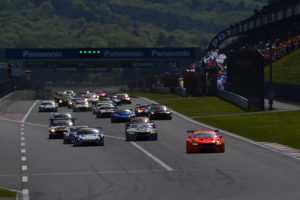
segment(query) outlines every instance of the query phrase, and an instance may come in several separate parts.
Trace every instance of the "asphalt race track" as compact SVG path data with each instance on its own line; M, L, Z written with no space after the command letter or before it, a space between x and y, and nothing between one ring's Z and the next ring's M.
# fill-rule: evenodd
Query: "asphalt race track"
M300 161L226 135L224 136L226 143L226 153L185 154L185 145L186 131L194 129L204 129L195 124L178 116L173 115L173 120L156 120L158 131L158 141L146 141L128 142L124 141L124 123L110 123L110 119L98 119L90 112L73 113L77 123L103 128L105 135L105 147L95 146L74 147L70 145L64 145L61 139L48 140L48 129L50 113L39 113L37 103L27 117L26 113L30 108L34 101L17 102L5 111L7 116L14 117L19 120L26 119L25 124L7 120L0 120L1 131L0 136L0 186L14 188L19 190L28 189L30 199L36 200L93 200L142 200L164 200L168 199L181 200L189 199L220 200L264 200L268 199L277 200L300 200ZM134 104L120 106L126 108L133 108L136 103L147 103L142 99L134 99ZM72 112L67 107L59 108L59 112ZM20 160L25 156L26 160ZM23 147L27 152L22 151Z

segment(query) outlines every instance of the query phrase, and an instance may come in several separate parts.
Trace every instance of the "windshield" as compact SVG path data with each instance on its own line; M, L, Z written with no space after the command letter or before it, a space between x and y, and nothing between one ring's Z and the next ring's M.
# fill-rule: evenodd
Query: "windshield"
M88 128L84 126L82 127L74 127L70 128L70 132L77 132L79 129L84 128Z
M151 128L153 127L149 124L133 124L132 123L131 128Z
M113 109L113 107L107 106L103 107L100 107L101 110L112 109Z
M97 134L100 132L96 131L80 131L76 134L79 135L86 135L93 134Z
M70 118L70 116L68 115L55 115L52 117L56 119L63 118Z
M166 106L153 106L152 109L155 110L167 110Z
M119 110L114 113L119 114L130 114L132 112L128 110Z
M196 133L198 134L194 134L194 138L203 138L212 137L216 137L218 136L214 133Z
M54 104L52 103L48 102L50 103L43 103L40 105L47 105L52 106Z
M74 124L71 122L54 122L53 121L52 126L71 126Z
M130 122L132 123L138 123L145 122L149 122L149 120L147 119L135 119Z

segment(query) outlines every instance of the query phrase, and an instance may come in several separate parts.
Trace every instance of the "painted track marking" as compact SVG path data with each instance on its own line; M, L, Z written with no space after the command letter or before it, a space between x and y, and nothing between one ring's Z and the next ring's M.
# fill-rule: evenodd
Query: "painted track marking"
M22 171L27 171L28 169L27 165L22 165Z
M145 149L141 146L134 142L130 142L130 143L145 154L160 165L168 171L173 171L174 169L169 166L162 161L158 158Z
M36 104L37 104L38 100L36 100L29 109L22 120L20 121L23 123L24 123L33 109Z

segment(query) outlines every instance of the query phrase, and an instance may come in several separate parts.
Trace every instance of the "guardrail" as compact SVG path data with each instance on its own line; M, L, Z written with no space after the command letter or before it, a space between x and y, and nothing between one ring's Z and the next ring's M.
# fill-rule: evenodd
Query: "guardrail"
M216 95L220 98L233 104L237 106L246 111L250 111L250 104L249 100L241 96L228 91L222 90L217 89L216 91Z

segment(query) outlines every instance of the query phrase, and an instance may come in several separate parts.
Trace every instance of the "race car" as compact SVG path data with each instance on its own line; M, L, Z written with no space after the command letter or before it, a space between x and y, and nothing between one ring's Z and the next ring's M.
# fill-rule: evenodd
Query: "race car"
M112 103L114 102L109 101L101 101L99 102L92 108L93 114L96 114L98 111L100 107L105 106L111 106L115 108L116 108L116 105Z
M127 104L131 104L131 97L128 97L130 96L126 93L122 93L124 94L116 94L117 98L120 99L121 103Z
M73 106L73 112L84 111L91 111L92 109L91 105L87 102L85 101L80 101L76 102Z
M86 144L95 144L100 146L104 146L104 135L101 130L100 130L96 128L81 128L77 133L74 138L73 145L76 146L80 146Z
M90 93L85 96L85 97L90 104L94 105L98 102L99 98L99 96L95 93Z
M148 117L135 117L133 118L132 118L130 122L126 123L126 127L127 129L130 125L138 123L150 123L154 129L156 127L153 121L152 123Z
M53 101L42 101L40 105L39 106L39 112L57 112L57 106L55 102Z
M73 90L66 90L65 89L64 94L66 94L70 96L74 96L75 94Z
M57 102L58 103L60 99L64 96L65 96L65 93L63 92L56 92L54 99L56 103Z
M66 120L56 120L52 122L48 130L49 132L49 139L59 138L63 138L64 134L64 132L67 132L70 126L73 126L73 124L72 120L68 120L64 119Z
M58 106L68 106L69 99L72 97L68 94L64 94L66 95L62 95L58 101Z
M157 129L153 127L151 123L134 123L136 124L131 124L126 130L126 141L129 141L141 139L153 140L157 140L158 136Z
M59 120L71 120L74 124L75 118L74 119L70 113L56 113L50 117L49 122L50 120L50 126L54 121Z
M103 105L98 108L96 115L97 118L110 117L115 110L115 107L111 104L106 104L108 105Z
M80 129L83 128L88 128L88 126L84 125L80 125L78 126L70 126L68 130L69 131L64 132L63 141L64 144L68 144L73 143L75 136Z
M116 96L112 96L111 98L110 96L111 101L112 101L117 105L121 105L122 104L120 99Z
M112 113L111 118L111 122L113 123L122 121L122 122L126 121L130 121L131 119L131 118L135 117L135 114L129 109L122 109L124 110L119 109Z
M94 92L100 97L105 97L106 95L107 94L103 91L96 91L98 92Z
M75 103L79 101L83 101L84 100L80 97L72 97L70 98L69 99L68 104L68 108L72 108L72 107Z
M166 105L156 104L152 104L154 105L151 105L148 111L148 115L150 119L167 119L171 120L172 118L172 113L170 109L168 109Z
M186 141L186 152L189 153L209 152L225 152L225 140L224 140L222 135L216 134L219 132L216 130L193 130L187 132L193 134L187 138Z
M148 116L149 114L149 110L151 107L151 105L147 104L144 105L136 104L135 111L136 116Z

